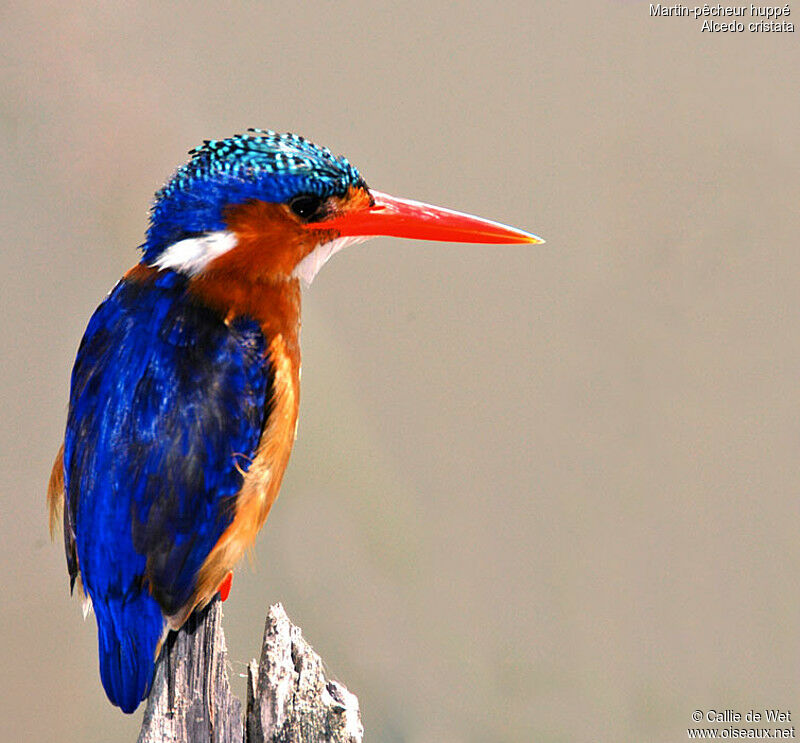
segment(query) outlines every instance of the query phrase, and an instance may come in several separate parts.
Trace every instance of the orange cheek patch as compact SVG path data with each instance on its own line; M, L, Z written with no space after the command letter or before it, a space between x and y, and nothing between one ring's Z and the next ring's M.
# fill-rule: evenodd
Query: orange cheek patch
M237 241L236 247L215 259L206 267L205 271L240 275L255 280L270 278L289 277L298 261L315 246L318 238L306 231L285 205L251 201L231 207L225 213L226 228L235 234Z
M234 248L214 259L205 267L204 272L244 276L252 280L284 278L290 277L298 263L321 243L338 237L336 231L315 229L314 223L304 224L283 204L251 201L229 207L224 214L227 230L235 234L237 243ZM334 213L340 214L367 209L373 201L367 190L351 186L343 197L331 197L329 203Z

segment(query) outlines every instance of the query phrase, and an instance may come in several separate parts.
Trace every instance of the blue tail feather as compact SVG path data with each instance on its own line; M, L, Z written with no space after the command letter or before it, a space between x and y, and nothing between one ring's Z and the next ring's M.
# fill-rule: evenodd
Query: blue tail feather
M93 602L97 619L100 668L101 679L107 695L111 702L127 713L132 713L149 693L154 671L156 649L163 632L165 622L157 602L146 592L118 599Z

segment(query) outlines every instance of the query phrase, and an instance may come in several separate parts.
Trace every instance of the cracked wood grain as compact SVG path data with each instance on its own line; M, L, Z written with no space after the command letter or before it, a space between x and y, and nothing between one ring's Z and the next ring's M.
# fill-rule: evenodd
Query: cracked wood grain
M363 735L358 699L339 682L326 677L322 660L305 640L300 629L293 625L280 604L271 606L267 615L260 659L251 661L248 668L247 706L243 716L241 702L231 693L227 670L228 660L223 629L221 602L216 598L205 610L192 616L180 631L169 635L158 662L152 690L148 699L138 743L361 743Z

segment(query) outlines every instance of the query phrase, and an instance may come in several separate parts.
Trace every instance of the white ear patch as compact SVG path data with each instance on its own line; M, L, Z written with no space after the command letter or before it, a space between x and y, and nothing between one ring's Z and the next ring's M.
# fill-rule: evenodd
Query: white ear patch
M372 236L345 236L320 244L300 261L291 275L302 280L305 286L309 286L320 269L335 253L348 246L369 240Z
M201 272L209 262L229 251L236 246L237 242L235 234L227 231L216 231L199 237L182 240L173 244L166 248L151 266L160 269L172 269L193 276Z

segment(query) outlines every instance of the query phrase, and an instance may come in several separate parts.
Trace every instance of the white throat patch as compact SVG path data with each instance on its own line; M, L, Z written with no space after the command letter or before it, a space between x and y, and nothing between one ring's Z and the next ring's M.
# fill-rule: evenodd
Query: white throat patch
M320 244L301 260L294 269L292 276L301 279L305 286L309 286L323 265L337 252L348 246L369 240L372 236L345 236Z
M189 238L175 243L166 248L151 266L159 269L172 269L193 276L201 272L209 262L229 251L236 246L237 242L235 234L227 231L216 231L194 238Z

